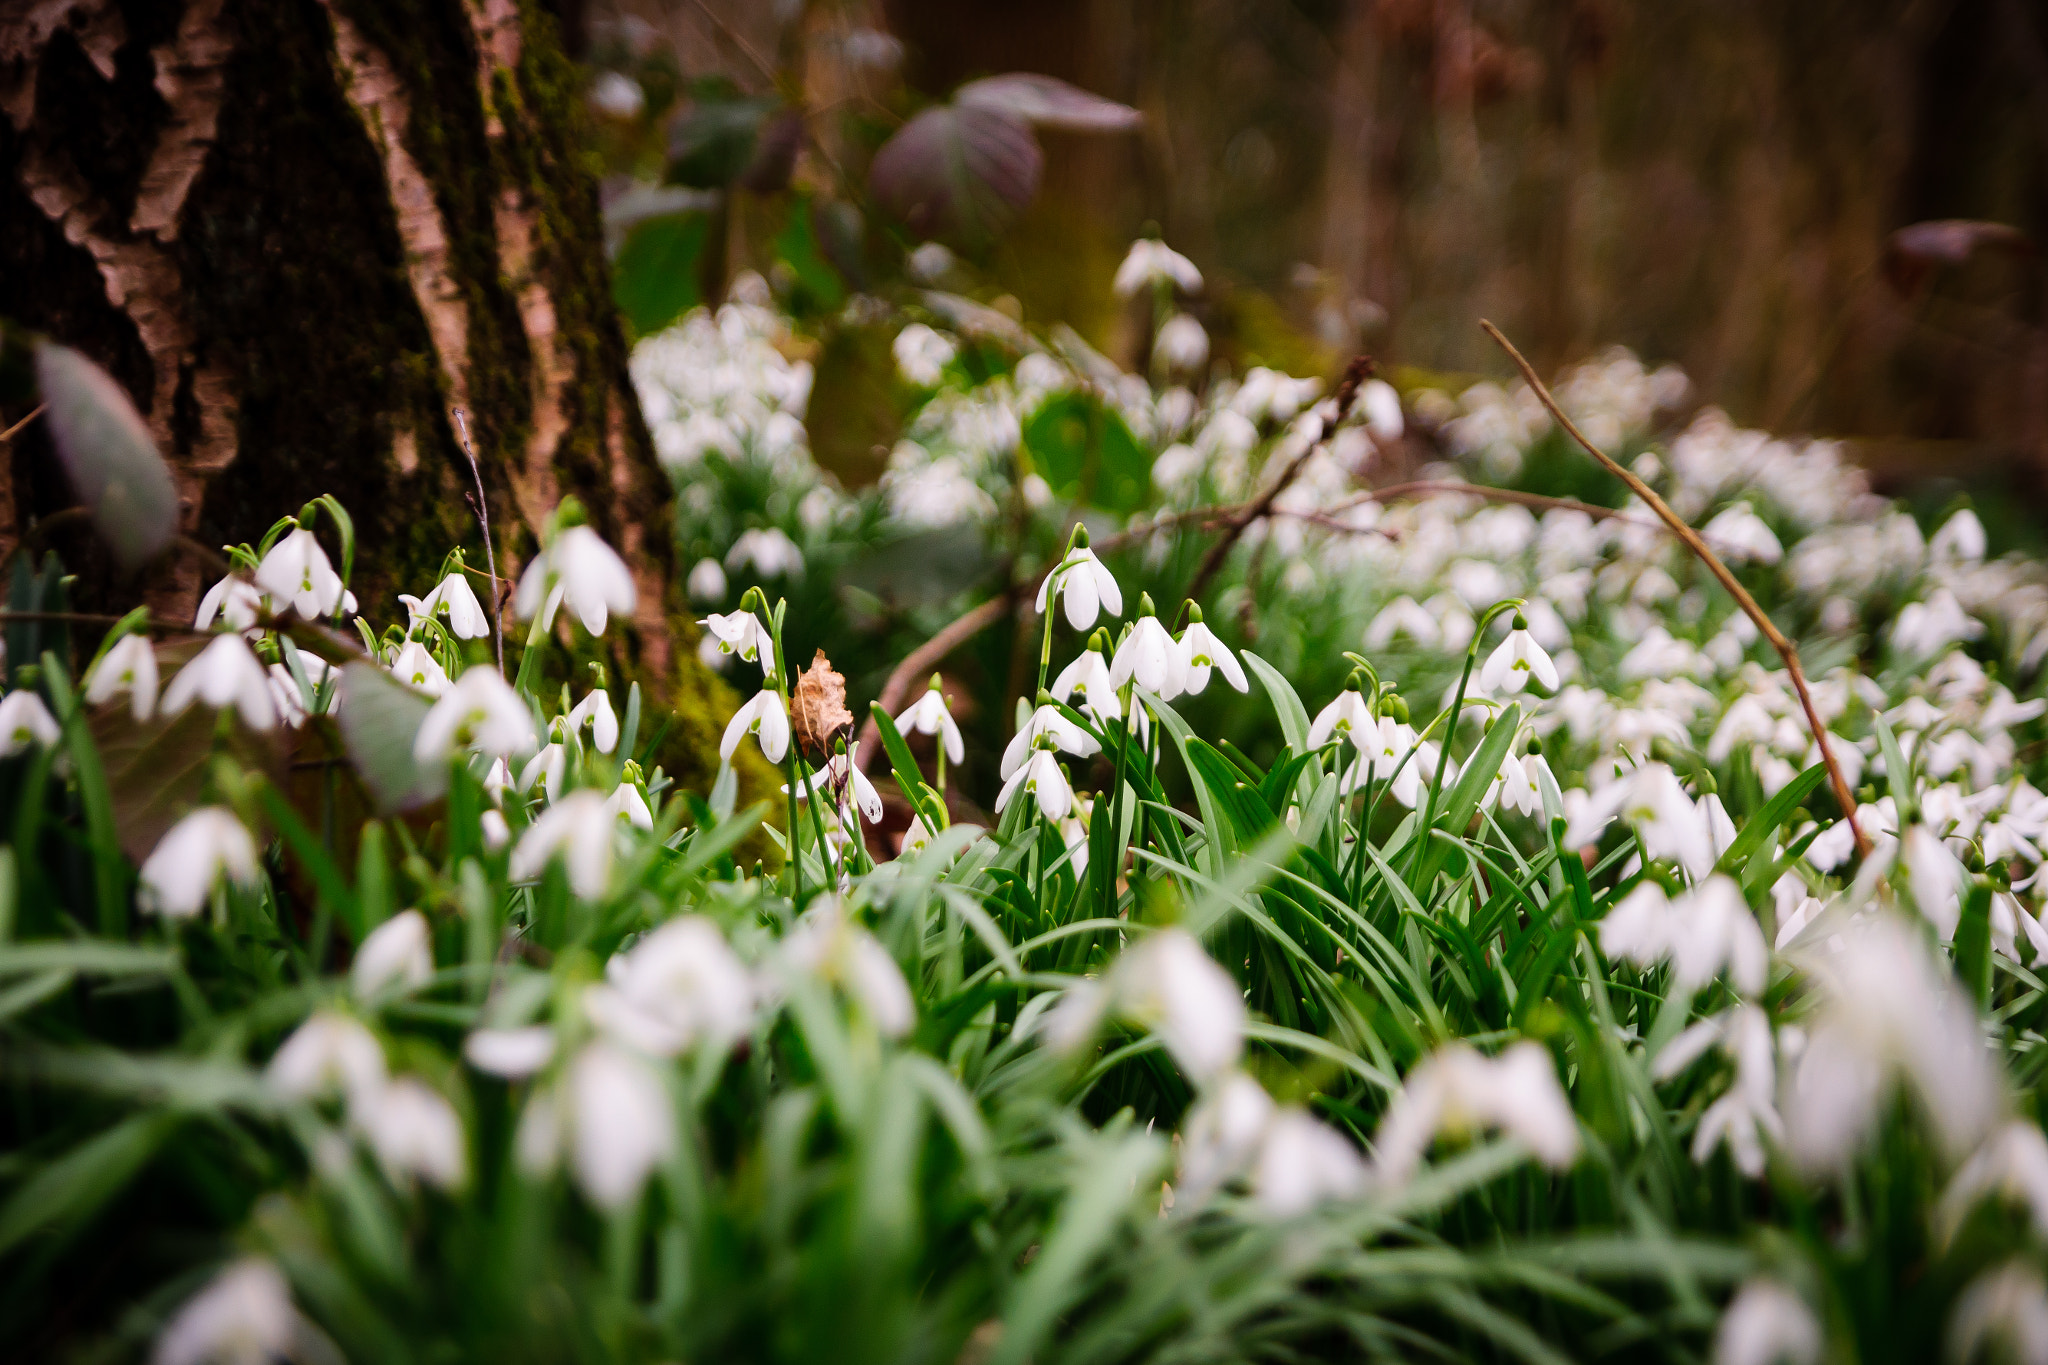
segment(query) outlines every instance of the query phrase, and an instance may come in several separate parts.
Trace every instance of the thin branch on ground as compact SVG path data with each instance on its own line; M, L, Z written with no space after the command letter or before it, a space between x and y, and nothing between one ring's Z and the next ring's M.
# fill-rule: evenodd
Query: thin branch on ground
M1481 320L1480 327L1505 351L1555 422L1600 464L1621 480L1677 535L1714 575L1779 654L1791 678L1830 779L1831 786L1851 830L1859 855L1869 855L1872 846L1857 823L1855 799L1835 758L1827 729L1819 717L1795 647L1688 522L1679 516L1647 484L1592 443L1563 411L1528 361L1492 322Z

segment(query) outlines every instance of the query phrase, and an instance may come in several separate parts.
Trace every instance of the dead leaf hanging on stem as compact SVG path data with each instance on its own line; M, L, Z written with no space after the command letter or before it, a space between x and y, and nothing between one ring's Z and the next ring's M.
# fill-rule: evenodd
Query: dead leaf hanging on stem
M844 676L834 670L821 648L816 654L811 667L798 675L792 697L792 726L795 737L809 756L820 764L830 757L833 741L841 737L851 738L854 719L847 705L846 682Z

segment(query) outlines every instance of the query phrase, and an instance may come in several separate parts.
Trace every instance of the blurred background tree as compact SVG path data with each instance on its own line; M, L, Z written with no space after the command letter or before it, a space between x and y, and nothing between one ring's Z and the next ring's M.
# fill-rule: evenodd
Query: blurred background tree
M1043 187L1012 228L974 258L1034 322L1064 321L1123 361L1136 357L1149 321L1118 306L1106 284L1125 243L1150 226L1197 259L1214 284L1200 310L1223 359L1328 371L1355 347L1425 372L1501 371L1473 320L1494 317L1548 370L1617 343L1688 370L1700 401L1721 404L1743 424L1845 437L1888 486L1943 500L1961 484L2038 513L2048 481L2048 280L2035 247L2048 227L2048 19L2027 0L1826 0L1804 5L1718 0L1056 0L1001 6L906 0L755 4L724 0L583 0L561 4L579 51L606 68L640 75L652 115L689 117L691 82L713 77L804 111L808 138L791 180L799 194L838 195L893 126L929 98L996 71L1040 71L1144 111L1143 132L1119 139L1046 131ZM767 262L726 219L718 270Z

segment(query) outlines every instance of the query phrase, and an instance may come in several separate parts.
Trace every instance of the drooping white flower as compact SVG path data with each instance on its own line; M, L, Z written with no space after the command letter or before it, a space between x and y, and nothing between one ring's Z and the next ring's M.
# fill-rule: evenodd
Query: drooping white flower
M1346 774L1346 790L1355 790L1369 780L1390 784L1387 790L1401 806L1416 810L1427 785L1435 782L1443 756L1435 743L1420 740L1412 727L1389 716L1382 716L1375 726L1365 730L1350 730L1352 741L1361 754ZM1443 780L1448 784L1456 781L1456 764L1447 764Z
M1156 616L1144 614L1138 617L1129 633L1118 646L1111 662L1111 680L1119 688L1130 681L1165 700L1170 700L1187 689L1187 665L1177 644Z
M899 373L913 386L927 389L937 387L943 376L944 369L956 356L957 348L950 339L921 323L910 323L899 332L892 343L892 351Z
M517 789L523 793L530 791L538 780L550 801L558 800L567 779L568 747L561 742L551 742L540 749L522 766L517 779Z
M1172 374L1189 375L1201 370L1208 360L1210 348L1208 335L1199 321L1186 313L1175 313L1162 324L1155 338L1153 354L1159 364Z
M1179 1175L1174 1209L1197 1209L1212 1192L1241 1173L1255 1157L1276 1107L1265 1089L1251 1077L1236 1070L1211 1087L1188 1114L1181 1131Z
M1122 720L1123 708L1098 640L1091 640L1087 648L1057 675L1050 690L1055 699L1071 704L1105 723Z
M1306 742L1311 749L1319 748L1335 738L1349 737L1362 754L1369 750L1378 734L1379 723L1373 716L1361 691L1355 687L1346 687L1315 717L1308 732ZM1378 775L1383 778L1388 774L1383 772Z
M1914 906L1934 926L1943 943L1952 940L1960 917L1960 900L1966 877L1963 867L1943 841L1923 824L1915 823L1906 830L1897 850L1897 860L1903 865Z
M599 753L610 754L616 749L620 734L620 725L605 688L594 688L567 713L566 720L572 734L588 726L591 732L593 745Z
M516 882L538 877L559 853L564 857L571 889L584 900L601 899L609 885L618 820L603 794L587 790L572 791L550 805L522 835L510 858L509 875Z
M1202 619L1199 609L1195 609L1190 622L1177 643L1184 671L1185 692L1199 695L1206 687L1212 668L1220 672L1236 691L1248 693L1248 680L1234 652L1213 634Z
M1013 736L1006 748L999 767L999 775L1007 781L1024 767L1043 739L1062 752L1078 757L1087 757L1099 752L1100 747L1087 732L1070 720L1054 705L1042 705L1033 712L1026 725Z
M529 620L540 615L543 629L550 628L556 608L565 602L592 636L604 633L610 613L631 614L638 599L629 568L616 552L589 526L575 526L562 530L525 571L515 596L515 609L520 619Z
M1839 1168L1860 1146L1895 1083L1904 1082L1944 1150L1956 1157L1973 1148L1998 1118L2002 1100L1999 1076L1978 1027L1974 1009L1943 965L1936 964L1916 936L1882 912L1859 916L1803 960L1821 986L1822 1007L1781 1099L1790 1156L1809 1172Z
M1104 1015L1114 1015L1155 1033L1186 1075L1199 1084L1214 1080L1233 1068L1241 1054L1247 1014L1241 989L1191 933L1177 927L1155 930L1122 952L1099 982L1084 982L1056 1007L1046 1027L1053 1047L1067 1052L1088 1041Z
M728 588L727 576L718 560L707 556L699 560L693 567L686 581L686 591L692 599L702 602L717 602L726 596Z
M1571 820L1566 835L1566 843L1576 846L1595 841L1608 823L1618 816L1635 827L1648 857L1673 859L1687 868L1712 864L1712 836L1693 801L1688 799L1671 769L1663 763L1652 762L1643 764L1627 775L1604 782Z
M1520 1140L1540 1162L1561 1170L1577 1159L1580 1143L1575 1117L1558 1081L1550 1054L1539 1044L1524 1039L1490 1059L1462 1041L1443 1046L1410 1072L1375 1135L1375 1169L1382 1182L1402 1183L1415 1171L1432 1141L1439 1136L1494 1129Z
M485 848L489 851L496 852L510 842L511 833L509 823L501 810L487 809L480 815L480 830Z
M146 636L132 633L124 636L107 650L94 665L86 680L84 697L88 704L101 705L124 693L130 697L133 718L137 723L145 722L154 714L158 698L159 672L154 649ZM4 718L0 718L0 735L6 731Z
M417 616L446 616L451 634L462 639L484 639L492 633L490 619L462 571L457 570L448 574L418 605Z
M1202 287L1202 277L1192 262L1156 239L1140 238L1134 241L1113 279L1113 290L1120 297L1126 298L1157 284L1169 284L1186 293L1199 293Z
M822 792L837 794L843 792L850 796L862 819L872 823L882 819L883 805L879 794L857 763L857 743L845 754L835 754L819 769L808 776L799 787L798 798L805 801ZM788 789L785 785L780 789L786 793Z
M1941 1240L1951 1240L1970 1211L1984 1199L1991 1198L2026 1211L2036 1239L2048 1240L2048 1139L2037 1124L2027 1119L2011 1119L1994 1131L1952 1178L1937 1207L1934 1222Z
M1605 954L1646 967L1670 960L1673 988L1690 996L1727 969L1734 989L1748 996L1762 991L1768 972L1770 950L1736 883L1724 876L1716 876L1670 901L1654 882L1642 882L1602 920L1599 937Z
M139 904L152 912L174 918L188 918L204 907L223 874L238 885L249 886L257 880L257 850L252 836L230 810L211 805L192 811L164 834L139 871Z
M626 1208L639 1196L649 1175L676 1150L676 1127L672 1102L663 1081L644 1060L614 1043L601 1040L587 1044L570 1063L563 1083L566 1095L543 1089L531 1095L515 1138L515 1153L521 1169L535 1178L550 1173L559 1159L566 1135L571 1173L585 1197L602 1210L614 1211Z
M999 792L995 807L1000 814L1020 791L1034 798L1041 814L1048 820L1059 821L1071 812L1074 802L1072 788L1052 748L1038 747L1031 750L1029 759L1014 771Z
M907 1035L916 1023L916 1005L897 962L873 935L848 917L836 895L818 899L782 940L781 957L792 969L837 985L857 1002L878 1031L887 1038Z
M1508 634L1489 656L1480 673L1479 688L1486 695L1516 694L1523 691L1532 679L1554 693L1560 684L1554 663L1530 632L1525 619L1518 613Z
M368 999L395 985L412 991L428 983L433 972L431 933L425 917L416 909L406 909L377 927L361 942L351 967L351 989L359 999Z
M491 666L481 664L468 668L428 711L415 738L414 757L423 764L445 762L453 752L468 750L503 757L532 750L538 742L531 712L516 691Z
M467 1142L459 1116L446 1098L416 1077L400 1077L350 1105L350 1122L364 1137L392 1182L403 1185L416 1178L448 1192L461 1188L467 1177Z
M1971 508L1964 507L1952 514L1928 541L1928 557L1937 564L1975 563L1983 559L1988 549L1988 537L1981 521Z
M630 781L621 781L606 800L606 808L616 818L643 832L651 832L653 828L652 813L640 784Z
M700 1043L722 1052L750 1028L755 997L754 982L713 920L691 914L667 921L608 962L605 984L589 988L583 996L584 1011L596 1026L619 1041L650 1056L673 1056Z
M289 1100L317 1099L340 1093L353 1105L366 1102L386 1085L386 1063L381 1045L363 1024L347 1015L325 1009L310 1016L280 1047L265 1070L265 1083Z
M60 728L38 693L28 688L18 688L0 699L0 758L11 757L26 751L31 746L47 748L57 743L61 733Z
M765 687L736 711L725 729L720 746L721 759L729 762L743 737L751 733L757 737L763 754L771 763L780 763L787 752L790 735L789 718L779 691Z
M2021 1258L1979 1274L1961 1294L1949 1323L1947 1335L1948 1358L1957 1361L1974 1361L1989 1354L1996 1358L2032 1365L2048 1362L2048 1286L2038 1268Z
M236 631L249 630L255 626L265 606L263 592L243 578L231 576L216 582L201 599L194 620L194 629L207 630L218 616Z
M179 1308L158 1335L151 1356L152 1365L265 1365L274 1360L303 1358L302 1341L309 1334L292 1302L286 1279L269 1260L248 1256L227 1266Z
M1360 388L1359 407L1364 415L1366 425L1373 437L1383 444L1391 445L1401 439L1405 426L1403 408L1398 390L1383 380L1371 379Z
M1717 1329L1714 1346L1714 1365L1818 1365L1824 1344L1821 1322L1801 1296L1775 1280L1759 1278L1748 1281L1730 1302Z
M750 565L765 579L800 575L804 568L804 558L800 549L787 533L777 527L750 529L742 532L724 558L726 566L736 571Z
M737 654L743 661L759 661L766 679L774 676L774 638L753 611L743 610L721 615L714 612L698 622L707 632L721 654Z
M1325 1200L1347 1197L1358 1192L1365 1184L1367 1167L1350 1140L1297 1105L1280 1109L1269 1124L1254 1170L1253 1191L1255 1204L1267 1217L1286 1218L1301 1215Z
M408 640L399 650L390 668L391 673L401 681L436 698L444 694L449 685L445 670L424 643L418 640Z
M947 707L944 694L936 684L895 719L900 733L920 733L939 736L948 760L956 765L964 760L964 746L961 734Z
M1121 590L1114 577L1085 543L1074 547L1041 581L1036 600L1036 610L1043 617L1055 595L1063 600L1068 621L1075 630L1088 630L1094 626L1101 610L1106 608L1111 617L1121 616L1122 607Z
M160 707L166 715L176 715L198 699L217 711L233 706L250 729L266 730L277 724L277 714L265 669L240 635L227 634L218 636L180 670L164 690Z
M342 603L344 586L312 531L302 526L284 535L263 558L255 574L255 583L275 602L309 620L332 615Z
M556 1049L556 1039L553 1031L544 1024L517 1028L482 1028L472 1031L464 1041L464 1057L478 1070L507 1079L522 1079L536 1074L552 1060Z

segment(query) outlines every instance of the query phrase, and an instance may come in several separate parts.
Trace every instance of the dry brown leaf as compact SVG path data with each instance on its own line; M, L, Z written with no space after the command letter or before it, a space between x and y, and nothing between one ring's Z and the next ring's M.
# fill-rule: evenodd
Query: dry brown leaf
M854 719L847 706L846 679L832 668L829 659L820 648L810 668L798 674L792 697L792 727L796 739L815 761L822 763L829 757L835 740L841 737L851 738Z

